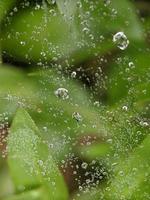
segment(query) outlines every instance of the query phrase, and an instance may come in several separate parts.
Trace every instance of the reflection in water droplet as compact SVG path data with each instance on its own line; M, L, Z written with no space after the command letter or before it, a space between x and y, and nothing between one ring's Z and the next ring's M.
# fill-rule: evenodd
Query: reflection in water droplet
M122 50L124 50L128 47L129 43L129 41L126 36L123 32L120 32L116 33L113 37L113 41L117 46L119 48Z

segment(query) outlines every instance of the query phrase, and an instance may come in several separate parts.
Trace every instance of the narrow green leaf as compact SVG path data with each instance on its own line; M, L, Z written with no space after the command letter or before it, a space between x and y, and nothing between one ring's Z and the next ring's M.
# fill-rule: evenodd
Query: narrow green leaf
M37 128L33 121L27 112L23 109L19 109L17 112L11 127L9 136L8 137L8 162L10 169L11 174L16 187L17 191L21 192L34 187L38 187L39 185L43 185L47 190L48 195L49 193L49 199L67 199L67 192L65 184L63 178L60 173L45 143L41 140L40 133Z

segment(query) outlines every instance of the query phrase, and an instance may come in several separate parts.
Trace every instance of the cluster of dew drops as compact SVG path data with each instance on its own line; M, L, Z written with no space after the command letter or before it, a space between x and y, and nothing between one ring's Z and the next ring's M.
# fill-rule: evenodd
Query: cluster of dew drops
M78 187L79 191L85 190L85 186L87 191L91 190L92 185L94 187L99 184L101 180L107 177L107 173L106 169L102 167L104 163L101 163L101 167L98 166L97 160L92 160L92 162L88 163L85 161L78 160L78 158L73 154L69 154L68 157L68 163L64 160L61 161L61 166L64 171L62 172L66 174L65 168L68 169L69 165L73 174L74 175L78 174L78 171L83 171L81 172L85 174L83 178L81 173L76 179L78 183ZM128 37L126 35L123 31L118 30L118 32L113 35L112 38L113 43L121 50L125 50L128 47L129 43ZM58 87L57 89L53 91L53 95L54 95L61 101L67 101L71 98L71 91L70 91L66 88L62 87ZM84 120L84 116L82 116L78 110L75 110L72 114L72 119L74 120L78 123L82 123ZM89 33L91 31L90 30L86 21L83 21L83 26L87 25L83 29L83 33L88 34L89 34L91 40L93 39L93 35ZM78 71L75 70L70 73L70 77L73 81L77 79ZM128 64L129 68L133 68L135 67L134 63L130 61ZM126 112L128 111L128 106L124 105L121 109ZM57 0L46 0L49 2L47 3L55 4ZM111 1L109 0L104 0L105 6L109 5ZM99 107L99 101L95 101L93 106ZM22 41L19 43L23 46L27 45ZM47 127L46 126L42 128L45 132L47 131ZM43 164L42 160L39 160L39 165L43 165ZM40 5L37 4L35 8L35 9L39 9ZM100 36L100 40L104 40L104 36ZM45 54L42 50L41 55L45 57ZM123 176L123 172L121 171L119 176ZM112 166L114 166L118 163L113 162ZM49 11L55 15L54 10ZM97 77L100 75L96 72L95 76ZM17 8L15 8L13 12L17 12ZM53 148L53 144L49 144L49 146ZM0 129L5 130L4 127L0 127ZM54 58L53 61L57 61L57 58ZM5 115L4 119L7 120L7 118ZM91 139L89 135L89 142L90 140ZM82 44L78 44L79 46L81 45L82 47ZM103 61L103 58L101 58L101 61ZM110 139L108 142L112 142ZM38 64L40 65L40 61ZM2 139L3 135L1 135ZM82 183L82 179L84 180ZM8 125L7 123L4 124ZM89 144L91 144L90 141ZM0 143L1 145L1 140Z
M95 178L97 184L99 183L99 179L102 179L106 172L101 167L101 170L100 171L96 165L96 161L93 160L91 164L89 164L85 162L81 162L81 166L77 165L75 166L76 170L73 173L75 174L77 169L81 167L85 172L85 177L89 177L90 171L89 173L87 169L90 167L87 165L91 165L90 168L93 169L93 167L95 172L91 175L91 179L89 178L86 179L86 183L87 185L91 184L91 182L95 183ZM116 44L119 49L124 50L128 47L129 43L129 41L126 36L123 32L119 32L114 35L112 41ZM67 88L59 87L54 91L54 95L58 98L63 101L67 101L70 97L70 92ZM72 114L72 118L79 123L81 123L83 120L83 116L81 116L80 112L76 111L75 110ZM84 27L85 25L87 26L83 28L83 33L88 34L90 31L88 27L87 21L83 22ZM71 79L76 79L77 75L77 71L72 71L70 74ZM48 1L48 3L54 4L57 2L54 0L46 0ZM110 4L110 1L108 0L103 2L105 3L105 7L106 6ZM23 47L24 46L26 45L25 41L21 41L20 43ZM99 106L99 101L95 101L94 104L94 106ZM36 4L35 10L36 10L40 9L40 5ZM83 188L80 182L79 187L80 192ZM41 56L45 56L45 52L41 52ZM47 131L47 127L43 127L43 131ZM25 7L29 6L29 4L30 3L26 2ZM14 13L18 11L16 7L14 9ZM72 160L76 159L74 157L68 162L73 162ZM104 38L102 35L99 39L104 40ZM43 166L43 161L39 161L40 165L42 164ZM93 38L92 33L90 36L91 40ZM65 161L62 161L62 164L65 164ZM123 109L127 109L125 106ZM131 65L132 65L132 63L128 64Z
M69 157L68 161L66 164L64 160L62 160L62 167L65 173L67 168L68 162L73 171L72 173L74 177L76 175L78 176L74 179L76 180L78 184L78 188L79 192L84 192L84 193L88 192L93 188L100 184L100 181L106 178L109 176L107 171L101 161L101 167L98 167L99 161L98 163L96 159L89 163L88 163L84 161L78 162L75 165L74 162L79 159L71 155L72 158ZM113 35L113 39L112 40L117 47L121 50L125 50L128 46L129 45L129 41L127 37L124 32L117 32L117 33ZM58 88L54 93L56 96L62 100L66 100L69 99L69 91L65 88ZM72 114L72 118L78 122L82 123L83 118L79 112L73 112ZM77 71L73 71L70 75L71 79L75 79L77 75ZM127 111L129 109L128 108L125 104L122 108L123 111ZM93 106L100 106L99 101L95 101ZM133 67L134 66L133 62L129 62L129 67ZM79 171L77 170L83 171L84 175L84 177L81 176ZM118 164L115 161L113 164L112 162L112 167L113 167ZM120 176L123 176L123 171L119 171ZM108 139L107 143L111 143L113 141L110 139ZM78 193L77 196L80 196L80 193ZM89 144L91 144L90 141Z
M129 43L129 41L127 37L124 33L125 32L117 32L117 33L113 35L113 41L117 46L119 49L124 50L128 47ZM57 97L63 99L61 100L65 100L69 98L69 91L65 88L58 88L54 93ZM78 112L74 112L72 115L73 118L78 121L82 121L82 117L81 116ZM70 76L71 76L72 79L75 79L77 74L76 71L73 71ZM132 67L134 65L133 62L129 62L129 67Z

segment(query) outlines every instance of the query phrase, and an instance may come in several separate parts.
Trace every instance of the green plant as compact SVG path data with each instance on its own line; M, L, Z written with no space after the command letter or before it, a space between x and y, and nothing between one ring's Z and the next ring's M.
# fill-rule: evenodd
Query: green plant
M134 200L150 199L149 164L150 166L149 151L150 140L149 136L150 120L150 83L149 38L148 34L150 18L145 9L144 2L140 3L123 0L102 1L98 0L66 0L62 1L38 0L34 1L30 0L6 0L0 2L0 20L1 24L0 43L1 54L0 79L0 152L4 158L0 158L0 200L65 200L69 199L76 200L100 200ZM113 42L113 37L118 32L125 36L119 42L127 42L122 51L118 44ZM141 14L137 15L135 6L139 7ZM144 18L140 17L145 13Z

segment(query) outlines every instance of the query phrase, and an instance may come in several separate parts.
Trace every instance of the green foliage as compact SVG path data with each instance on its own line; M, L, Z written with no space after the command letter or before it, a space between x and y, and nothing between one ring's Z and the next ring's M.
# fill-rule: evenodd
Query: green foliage
M87 146L79 148L79 150L78 150L82 157L92 160L96 158L102 159L102 157L107 156L108 153L110 153L110 145L106 143L98 143L96 144L90 145L89 147Z
M120 162L116 164L118 165L113 169L114 176L110 183L107 187L100 190L94 191L93 192L92 199L94 200L103 199L107 200L114 199L118 200L121 199L130 199L128 200L134 199L139 200L144 199L148 199L149 197L149 187L150 183L149 178L150 171L149 169L150 161L149 156L150 152L149 149L150 141L150 137L148 136L142 143L139 147L135 148L128 158L120 160ZM85 199L90 200L92 196L85 195L81 195L81 197L74 198L83 200Z
M149 147L150 143L149 131L150 115L150 86L149 31L150 17L143 8L150 3L141 3L125 0L120 1L116 0L109 1L91 0L18 0L0 0L0 7L0 63L2 62L0 69L0 151L5 159L0 157L0 199L9 200L65 200L69 199L78 200L141 200L150 198L150 183L149 179L150 173ZM114 34L123 31L129 40L129 46L123 51L116 47L112 40ZM68 90L69 98L64 100L56 96L55 91L59 88L64 88ZM78 120L73 117L73 113L79 113L82 120ZM74 71L78 74L74 78L70 75ZM140 11L137 16L137 5ZM7 142L5 138L8 133Z
M106 199L112 199L112 198L116 199L120 199L120 197L124 198L125 199L140 199L140 200L148 197L150 193L149 192L149 187L150 183L148 177L150 172L149 169L150 161L149 156L150 150L149 152L150 138L149 136L147 136L140 146L138 146L128 158L120 162L116 168L115 173L115 179L113 179L109 189L110 189L109 192L106 192Z
M108 37L108 33L111 34L119 30L125 30L129 38L134 40L143 41L143 35L142 30L136 16L130 3L124 0L119 3L114 0L108 9L101 0L94 5L91 1L87 2L81 1L82 5L82 9L74 4L77 2L68 0L64 5L63 1L56 1L58 5L58 10L56 4L53 8L51 4L44 4L42 8L38 9L31 8L27 8L22 11L17 13L13 18L11 22L7 25L7 29L4 28L2 35L2 45L4 50L20 61L25 61L25 55L27 60L37 61L41 60L46 61L55 57L60 53L59 59L69 56L75 58L75 62L80 62L90 57L95 53L99 53L103 54L112 49L112 43ZM83 20L87 20L85 13L89 11L92 5L94 10L89 13L87 25L88 27L87 32L84 33L84 26L81 25ZM99 36L101 35L107 37L104 42L99 42ZM100 16L100 12L106 12L106 17ZM70 16L74 19L70 25L70 21ZM79 41L81 43L81 47L76 45ZM124 21L127 21L129 25L125 25ZM89 38L90 33L94 38ZM117 11L116 17L113 12ZM112 18L113 23L108 19ZM57 51L54 50L57 45ZM17 46L14 50L13 46ZM30 56L28 51L30 48ZM81 15L79 20L78 15ZM128 9L130 6L130 13ZM18 36L14 33L17 32ZM63 18L61 14L64 14ZM24 45L21 44L22 41Z
M12 177L14 181L16 188L17 192L22 192L27 189L31 189L34 187L39 187L43 186L44 190L43 194L45 199L67 199L67 193L65 185L62 177L59 172L47 146L41 138L40 134L36 126L26 111L22 109L19 109L16 114L11 127L10 132L8 139L8 163ZM26 199L28 197L36 195L36 191L22 195L22 198ZM37 191L37 198L34 199L39 199L40 192Z
M79 83L75 83L70 80L65 80L54 70L48 70L41 72L29 73L31 74L27 75L20 70L14 69L10 67L6 66L1 66L0 70L1 74L0 84L1 90L0 89L1 100L1 112L7 111L9 121L11 121L14 114L16 110L19 106L25 107L29 112L39 128L42 133L44 131L43 138L49 141L57 143L62 140L66 141L65 140L62 135L65 134L66 137L74 138L77 137L79 131L82 135L90 133L97 134L101 136L105 135L102 130L103 129L101 121L98 117L98 113L96 111L88 101L88 94L79 85ZM70 97L67 101L63 101L55 96L54 92L63 82L63 87L68 88ZM72 139L68 144L62 146L60 152L53 152L60 161L73 143ZM83 122L87 125L85 126L81 123L78 124L72 117L72 113L78 111L79 111L83 118ZM46 126L47 130L46 133L42 127ZM97 128L90 127L94 123ZM66 130L66 124L70 128ZM67 123L64 119L68 119ZM77 108L73 106L76 104ZM62 113L61 115L58 113ZM48 110L51 109L51 111Z
M6 1L1 1L0 4L0 21L1 21L7 12L12 6L15 2L15 0L9 1L11 0L4 0Z

